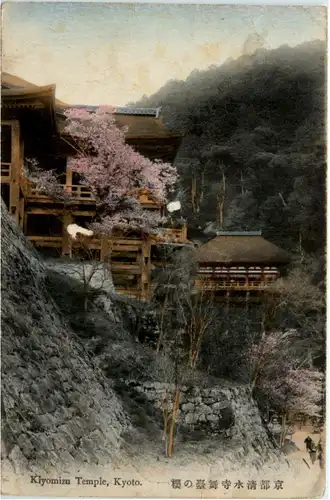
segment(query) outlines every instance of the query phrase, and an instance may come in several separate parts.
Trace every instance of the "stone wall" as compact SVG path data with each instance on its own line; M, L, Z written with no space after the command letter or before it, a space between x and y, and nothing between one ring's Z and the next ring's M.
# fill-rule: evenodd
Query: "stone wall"
M66 324L44 286L45 270L37 254L2 204L2 282L2 456L4 468L17 473L29 468L36 471L69 470L72 465L109 463L120 446L122 433L130 428L130 422L114 392L109 387L109 383L79 340Z
M63 273L83 283L84 279L83 276L91 277L89 284L90 287L95 290L102 290L107 293L114 293L115 289L113 283L111 273L106 264L102 262L86 263L75 261L59 259L45 259L44 264L52 270L61 273Z
M251 447L257 452L264 454L266 449L274 449L266 429L263 424L257 407L247 386L234 386L225 382L220 386L215 386L211 388L187 387L182 388L180 399L180 406L177 419L178 426L186 430L201 431L205 436L222 435L243 443L246 448ZM168 394L169 406L171 410L173 400L174 386L166 383L154 382L139 384L132 382L128 384L141 393L161 411L164 400Z

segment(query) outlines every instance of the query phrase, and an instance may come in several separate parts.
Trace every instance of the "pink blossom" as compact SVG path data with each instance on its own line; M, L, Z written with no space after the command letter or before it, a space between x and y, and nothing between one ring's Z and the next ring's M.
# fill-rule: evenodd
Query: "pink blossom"
M71 109L66 112L67 119L66 132L76 138L78 146L78 154L70 159L69 166L73 171L80 173L82 178L81 182L89 186L96 197L98 205L103 209L101 220L97 225L101 232L111 233L114 228L127 227L130 223L133 227L148 228L156 227L159 222L159 215L141 210L137 203L128 202L123 210L122 206L128 192L138 188L148 186L152 192L160 201L164 201L168 190L173 186L177 179L176 169L171 164L158 161L152 161L144 157L125 142L125 130L117 127L112 107L99 107L94 114L82 109Z
M287 332L272 332L265 334L260 341L252 346L248 353L248 357L251 362L253 386L259 389L266 398L271 407L280 411L294 410L298 410L310 415L319 415L322 396L324 376L322 373L312 368L306 368L299 366L299 362L293 355L289 348L292 344L297 331L292 330Z
M104 106L99 108L92 114L86 109L70 109L66 111L67 122L65 129L66 133L70 135L77 153L69 159L68 166L71 170L80 174L81 178L81 183L89 187L95 197L98 210L97 219L93 223L94 230L110 236L114 229L137 229L147 232L154 232L161 220L159 212L143 210L131 192L139 188L148 187L150 193L156 197L161 202L165 201L167 192L173 187L177 179L177 171L171 164L160 161L152 161L144 157L125 142L126 129L117 127L112 107ZM70 196L64 194L63 187L58 183L55 172L49 171L43 171L34 164L34 171L32 179L41 191L46 193L50 196L58 198Z

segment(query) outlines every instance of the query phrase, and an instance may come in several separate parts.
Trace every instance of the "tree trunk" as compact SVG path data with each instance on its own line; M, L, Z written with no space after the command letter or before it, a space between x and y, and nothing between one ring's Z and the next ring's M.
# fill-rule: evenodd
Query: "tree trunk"
M284 444L286 436L286 413L283 413L282 416L282 429L280 441L280 447Z
M302 236L300 231L299 234L299 245L300 261L301 265L304 261L304 253L302 245Z
M156 348L156 352L159 353L161 345L161 342L163 338L164 330L163 326L164 320L164 316L165 316L164 312L166 309L168 300L168 296L166 294L165 300L163 305L161 322L160 331L158 339Z
M168 422L169 418L168 403L168 394L166 391L165 397L163 401L163 417L164 425L163 434L163 438L165 446L165 456L168 456Z
M258 380L259 376L259 372L258 371L254 377L253 377L251 385L251 391L253 392Z
M84 312L87 312L88 308L88 290L85 290L84 293Z
M203 170L201 174L201 182L200 189L199 202L198 211L200 210L200 206L204 198L204 193L205 175L205 171Z
M223 226L223 213L225 197L226 189L226 179L224 171L222 174L222 181L221 192L217 195L218 203L218 211L219 225L222 230Z
M195 214L196 211L196 178L195 174L193 174L192 179L191 195L192 209Z
M241 190L241 194L243 195L245 194L244 183L243 173L241 170L240 175Z
M168 450L168 457L171 457L173 453L174 443L174 435L175 427L177 412L179 408L180 396L180 389L177 387L174 398L173 405L172 413L172 417L169 435Z
M82 261L83 272L83 276L84 294L84 312L87 312L88 306L88 284L89 286L88 280L86 274L85 264Z

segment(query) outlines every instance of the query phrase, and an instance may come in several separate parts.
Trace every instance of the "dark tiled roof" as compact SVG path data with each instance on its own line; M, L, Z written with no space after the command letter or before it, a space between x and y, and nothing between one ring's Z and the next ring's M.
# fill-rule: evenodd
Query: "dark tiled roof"
M7 96L7 98L19 96L25 97L25 94L32 95L34 91L38 95L38 92L42 93L46 89L51 89L55 96L55 85L41 86L36 85L21 78L11 74L2 71L1 77L2 93L1 91L2 96ZM67 106L67 104L55 98L55 106L59 107L63 107Z
M274 244L266 240L261 236L260 232L254 233L234 232L236 233L223 232L202 245L196 250L196 254L198 262L229 263L267 263L282 264L289 263L291 259L289 254Z
M119 115L125 115L146 116L150 116L158 118L160 115L161 108L144 108L124 107L114 107L114 114ZM71 105L72 108L85 109L91 112L95 111L100 106L94 106L82 105Z
M134 137L144 137L156 138L177 137L181 134L173 132L166 128L161 118L155 116L149 115L127 114L116 114L116 121L118 126L128 128L126 135L127 138Z
M232 231L234 232L228 231L217 231L216 234L216 236L261 236L262 232L260 231Z
M2 72L1 77L1 82L4 87L8 89L13 88L38 88L38 86L27 81L14 75L12 75L6 72Z
M154 139L181 138L181 134L170 130L166 128L161 117L157 116L155 110L150 111L148 114L140 114L140 107L135 114L132 107L129 113L126 107L127 111L124 113L115 111L116 120L117 126L127 128L126 138L129 139L139 138ZM65 125L65 117L59 109L56 115L57 115L57 123L59 131L63 134ZM81 108L85 108L88 110L92 107L81 106ZM77 108L77 106L72 106L72 108Z
M117 107L115 109L116 121L118 126L127 128L126 138L134 146L137 141L141 150L141 139L145 140L141 153L148 157L164 159L164 161L173 161L176 152L180 144L182 135L179 133L168 130L163 123L160 113L160 108L147 108ZM73 107L86 108L92 112L99 106L91 106L81 105L71 106L55 98L55 85L51 85L44 87L38 86L8 73L2 72L2 106L5 107L39 107L41 99L41 108L43 105L43 101L47 98L52 107L52 115L55 114L56 126L59 133L65 135L64 131L65 121L64 110Z

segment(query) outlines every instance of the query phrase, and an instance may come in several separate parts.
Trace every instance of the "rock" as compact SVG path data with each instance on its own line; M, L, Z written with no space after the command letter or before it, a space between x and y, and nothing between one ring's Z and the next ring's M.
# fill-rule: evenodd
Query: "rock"
M10 462L11 463L14 470L15 474L24 474L29 468L28 461L27 459L22 452L19 446L15 445L11 451L8 457Z
M189 411L194 410L195 406L194 403L188 402L190 403L187 403L182 405L182 409L184 412L188 412Z
M56 435L53 437L53 441L55 450L68 449L69 447L69 443L67 438L63 434L61 435Z
M187 413L189 414L186 414L184 418L184 422L187 424L191 424L194 423L195 419L195 416L191 413Z
M205 404L201 403L198 405L197 405L195 409L196 413L205 413L207 414L211 412L211 410L209 406Z
M211 413L206 415L206 420L212 422L217 422L219 421L219 417L218 416Z
M229 401L221 401L212 404L212 411L219 410L223 409L229 406Z
M22 433L17 439L17 443L24 456L28 458L32 457L34 451L34 447L27 435Z

